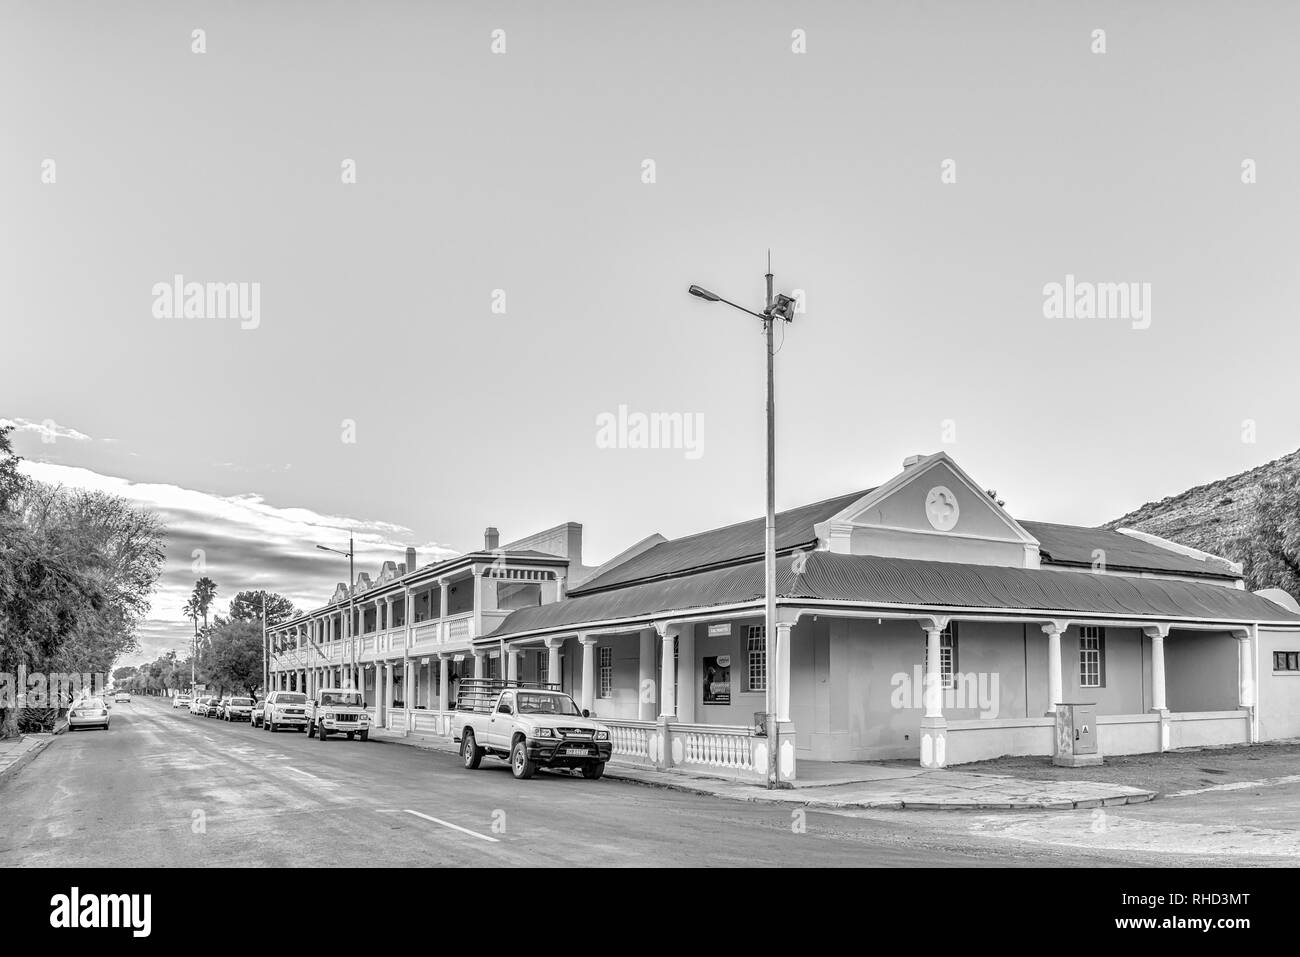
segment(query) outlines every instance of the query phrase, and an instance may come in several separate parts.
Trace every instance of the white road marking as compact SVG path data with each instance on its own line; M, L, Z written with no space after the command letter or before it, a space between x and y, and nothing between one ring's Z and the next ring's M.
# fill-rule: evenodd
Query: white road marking
M482 840L494 843L499 843L498 839L460 826L414 810L404 808L404 812Z
M1277 778L1251 781L1234 782L1169 793L1166 797L1170 798L1217 792L1221 792L1280 786L1289 784L1300 783L1300 775L1291 775Z
M292 766L286 766L286 769L309 778L322 784L329 783L315 775Z

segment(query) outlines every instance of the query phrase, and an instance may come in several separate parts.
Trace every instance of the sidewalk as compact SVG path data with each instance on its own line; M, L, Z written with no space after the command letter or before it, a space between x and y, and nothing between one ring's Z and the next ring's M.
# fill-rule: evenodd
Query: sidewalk
M33 759L54 740L55 735L51 733L41 734L20 735L19 737L0 740L0 782L15 773Z
M1083 781L1056 781L1032 780L1005 775L948 770L927 771L920 768L862 763L835 765L833 773L817 775L822 780L800 781L794 788L769 791L758 786L682 771L665 771L623 765L610 761L606 766L605 777L732 800L827 809L1000 810L1048 809L1066 810L1143 803L1156 797L1153 791L1123 785ZM371 739L457 754L459 748L447 738L373 730Z

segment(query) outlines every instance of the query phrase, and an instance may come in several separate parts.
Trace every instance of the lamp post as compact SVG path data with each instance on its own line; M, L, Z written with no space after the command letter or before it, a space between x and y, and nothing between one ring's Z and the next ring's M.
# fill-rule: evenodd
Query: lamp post
M355 548L353 534L349 532L349 549L345 552L322 545L316 545L317 549L339 554L348 558L349 564L349 573L348 590L349 600L348 633L351 664L353 671L354 681L358 669L356 645L356 636L352 633L355 623L355 587L354 558ZM363 691L364 682L360 683Z
M768 271L765 275L767 305L762 313L752 311L697 285L690 285L688 293L709 302L721 302L760 320L766 338L766 491L765 564L765 695L766 729L768 741L767 786L774 789L780 785L777 767L777 721L773 706L781 697L774 687L779 678L776 630L775 545L775 458L774 371L773 331L776 319L792 322L796 300L784 295L774 295L769 253Z

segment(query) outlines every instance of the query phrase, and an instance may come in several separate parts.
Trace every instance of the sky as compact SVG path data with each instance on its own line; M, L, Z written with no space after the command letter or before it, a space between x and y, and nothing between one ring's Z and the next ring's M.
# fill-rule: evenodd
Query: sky
M190 625L179 615L200 548L225 600L244 587L266 587L313 606L344 578L340 559L313 548L361 531L363 571L415 544L423 560L477 546L489 524L507 541L563 521L583 522L588 565L656 531L670 537L761 515L764 498L763 341L757 319L686 295L692 282L759 310L769 248L778 292L801 291L802 311L777 335L777 504L786 507L885 482L909 454L946 450L1020 518L1097 525L1147 502L1264 462L1300 447L1294 364L1300 126L1294 122L1300 9L1284 3L582 3L84 3L9 1L0 10L0 416L20 423L16 444L33 476L114 491L159 509L172 527L167 571L138 658L184 644ZM257 321L167 312L156 288L186 282L259 284ZM1048 316L1046 287L1071 282L1136 284L1146 316ZM635 436L607 442L599 425L624 413L680 413L696 426L690 447L636 448Z

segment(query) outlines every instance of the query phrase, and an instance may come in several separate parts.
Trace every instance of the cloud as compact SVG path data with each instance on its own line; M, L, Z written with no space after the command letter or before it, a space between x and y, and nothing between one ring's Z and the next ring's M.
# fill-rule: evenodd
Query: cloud
M63 426L51 419L45 419L39 422L18 418L14 419L0 419L0 426L13 426L16 432L29 432L36 433L40 438L41 442L49 444L62 439L82 442L91 441L91 437L72 428Z
M315 548L319 543L346 550L349 530L355 537L356 573L368 572L374 577L383 561L401 562L413 535L408 527L380 520L331 515L304 508L273 505L256 493L223 496L170 484L136 482L84 468L23 459L19 470L38 481L111 493L157 513L167 528L166 563L152 600L150 616L137 631L142 651L120 663L133 664L149 660L172 648L184 653L192 638L193 625L181 614L196 579L205 575L217 582L219 592L213 611L224 612L237 591L263 589L283 594L304 610L323 606L337 583L348 579L345 558ZM458 554L459 550L437 543L415 544L420 565Z

